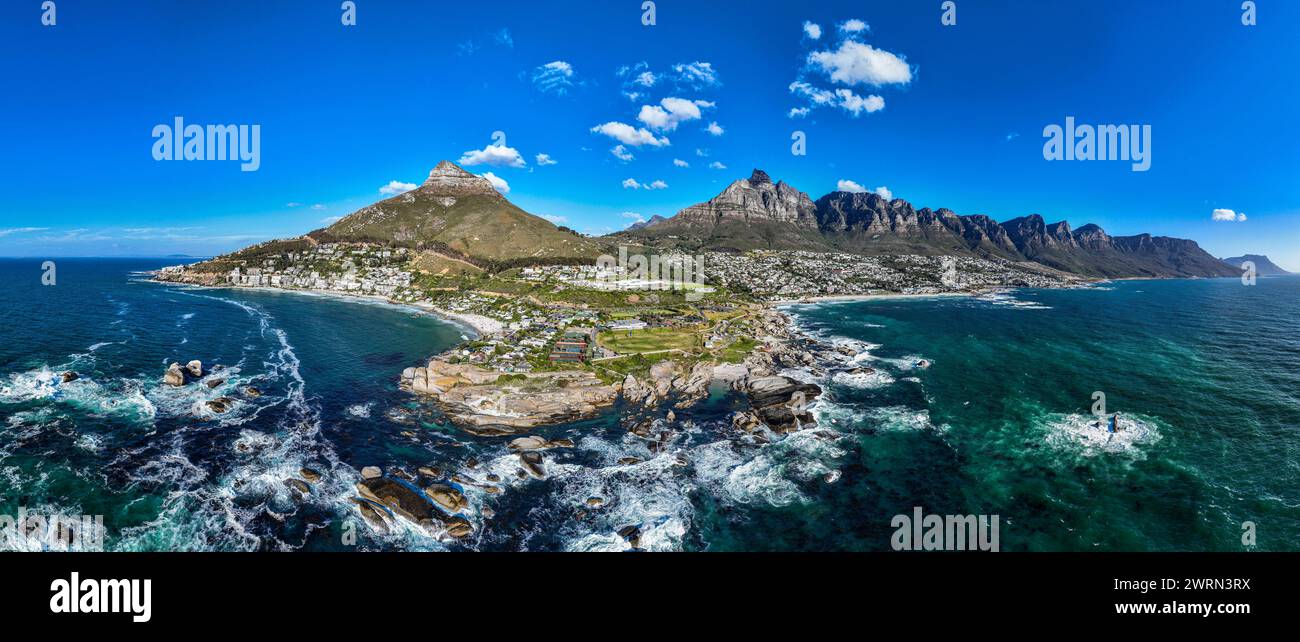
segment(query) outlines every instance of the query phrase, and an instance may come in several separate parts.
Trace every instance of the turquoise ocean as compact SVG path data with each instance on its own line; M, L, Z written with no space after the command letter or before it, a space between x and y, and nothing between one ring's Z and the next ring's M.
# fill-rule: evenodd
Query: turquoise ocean
M678 413L679 430L665 448L653 451L618 425L618 406L602 418L540 430L545 437L573 439L576 448L548 451L547 480L519 480L505 439L467 436L396 385L402 369L456 344L468 330L419 310L376 302L285 292L180 287L150 283L146 273L176 260L68 259L58 261L58 285L42 286L40 260L2 259L0 268L0 514L102 515L108 550L625 550L619 528L638 525L647 550L889 551L893 517L920 508L927 514L998 515L1001 551L1243 551L1243 523L1253 523L1256 550L1300 550L1300 277L1262 278L1250 288L1232 279L1113 282L1078 290L1018 290L987 296L871 300L785 307L805 331L852 354L859 374L790 371L827 389L814 410L823 428L760 444L731 432L726 416L742 404L721 386L697 407ZM497 495L466 487L475 534L462 543L444 544L414 531L372 534L352 507L353 486L365 465L405 468L435 466L479 481L494 473L506 481ZM193 360L223 367L219 385L170 388L160 382L167 363ZM1103 393L1107 412L1121 414L1122 436L1111 439L1092 425L1095 393ZM282 483L305 465L325 473L304 498ZM238 399L229 413L207 412L205 401L223 396ZM39 542L10 540L6 548L41 548ZM248 384L264 393L253 399L238 394ZM64 384L58 375L71 369L80 378Z

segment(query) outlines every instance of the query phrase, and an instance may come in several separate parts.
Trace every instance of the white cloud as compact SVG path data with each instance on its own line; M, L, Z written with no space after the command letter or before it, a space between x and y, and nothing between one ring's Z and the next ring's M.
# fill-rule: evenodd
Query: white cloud
M611 154L623 162L628 162L634 159L634 155L626 149L624 145L620 144L610 150Z
M680 168L688 168L690 167L689 163L683 160L679 159L673 159L673 165Z
M392 196L400 194L417 188L417 185L410 183L406 183L394 180L378 189L380 194Z
M1233 221L1238 222L1243 222L1247 220L1245 213L1238 213L1230 209L1215 209L1212 213L1212 220L1217 221L1225 221L1229 222Z
M564 61L557 60L538 67L533 72L532 81L537 88L544 93L553 93L557 95L564 95L575 86L574 79L576 73L570 64Z
M286 204L286 207L291 208L295 208L303 206L303 204L299 202L291 202Z
M594 127L590 131L608 136L624 144L636 147L647 145L654 147L660 147L670 145L669 139L665 137L657 137L647 129L634 127L624 123L611 121Z
M715 161L710 164L709 167L716 170L723 170L728 169L726 165L720 162Z
M878 95L860 96L849 89L841 88L834 91L818 88L806 82L797 81L788 86L791 93L804 97L809 100L811 107L830 106L838 107L849 112L855 117L864 112L871 113L881 110L885 107L884 99ZM810 108L793 108L788 115L792 118L807 116Z
M690 63L675 64L672 68L675 75L675 81L682 85L698 89L720 85L716 72L710 63L698 61Z
M725 132L724 128L719 125L715 120L706 127L705 131L714 136L721 136Z
M803 24L803 30L806 36L814 40L820 39L822 33L822 29L820 25L806 20Z
M695 120L702 118L701 110L714 107L714 103L701 100L689 100L672 97L661 99L660 105L643 105L637 119L656 131L674 131L680 123Z
M888 84L909 84L912 79L911 67L902 58L892 53L852 40L847 40L841 43L838 50L812 52L808 58L809 64L819 69L833 81L848 85L866 84L873 86L880 86Z
M558 161L553 160L548 154L544 153L540 153L535 156L536 163L540 166L548 166L558 164Z
M698 148L694 151L697 157L708 157L709 151L705 149Z
M342 219L342 216L333 216L324 218L319 221L322 224L330 225Z
M872 95L864 97L858 95L848 89L841 88L836 90L836 95L841 99L839 106L849 112L855 117L859 116L862 112L873 113L884 108L885 104L883 98L877 95Z
M462 156L456 163L462 166L487 165L497 167L511 167L520 168L526 166L526 162L516 149L502 145L490 145L481 150L471 150L464 152Z
M497 44L502 45L509 48L513 48L514 42L508 28L503 28L494 35L494 39Z
M490 172L486 172L480 175L484 179L488 180L497 191L503 194L509 194L510 190L509 184L503 179Z
M854 18L845 21L839 24L838 27L840 31L846 34L854 34L870 30L869 26L865 21Z
M888 201L893 201L892 193L886 186L880 186L873 190L869 190L853 180L842 179L837 182L837 191L853 193L863 193L870 192L875 194Z
M0 237L4 237L16 234L20 234L44 231L48 230L48 228L40 227L21 227L19 228L8 228L0 229Z
M325 209L325 206L322 204L315 204L311 206L311 209L319 211Z
M540 214L540 217L557 225L567 222L567 218L563 216L554 215Z
M645 220L640 213L632 212L622 212L619 216L633 220L635 222L642 222Z
M656 180L650 183L641 183L631 177L622 181L622 187L626 189L664 190L669 186L663 180Z

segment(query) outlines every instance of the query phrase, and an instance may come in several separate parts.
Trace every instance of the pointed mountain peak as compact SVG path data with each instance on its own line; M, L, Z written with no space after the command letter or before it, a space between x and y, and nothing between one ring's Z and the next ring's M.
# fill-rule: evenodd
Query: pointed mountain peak
M427 180L426 184L435 180L445 178L475 178L474 175L448 160L442 160L431 171Z
M771 178L765 171L758 169L754 169L750 178L748 179L750 184L754 186L758 186L764 184L771 184L772 182Z
M422 192L443 196L499 195L488 179L470 173L449 160L443 160L435 166L421 188Z

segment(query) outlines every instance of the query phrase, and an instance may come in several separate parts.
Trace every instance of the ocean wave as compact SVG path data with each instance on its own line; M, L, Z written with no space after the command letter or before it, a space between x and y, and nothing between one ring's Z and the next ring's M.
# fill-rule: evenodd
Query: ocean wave
M1116 454L1138 459L1145 458L1145 449L1162 438L1156 419L1138 415L1124 414L1118 420L1118 430L1114 434L1108 431L1108 420L1091 415L1053 413L1044 417L1040 422L1046 431L1045 441L1052 447L1090 457L1105 454Z

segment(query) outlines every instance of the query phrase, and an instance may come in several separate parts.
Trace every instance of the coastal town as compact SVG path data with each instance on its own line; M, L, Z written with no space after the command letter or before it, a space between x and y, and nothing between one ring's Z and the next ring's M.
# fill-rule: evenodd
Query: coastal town
M591 369L604 379L649 370L646 355L741 360L757 341L748 322L756 312L773 303L844 297L973 293L1008 287L1062 287L1080 281L1041 268L1031 269L1006 260L908 255L869 257L838 253L752 251L744 254L709 252L696 257L672 256L664 265L691 262L700 267L699 281L674 279L670 274L645 275L622 264L605 262L528 266L490 274L483 270L432 273L420 267L430 253L365 243L318 243L238 262L223 273L197 273L182 265L162 269L158 279L216 286L261 287L374 297L426 310L472 327L475 332L446 356L452 363L467 363L505 373L525 373L575 367Z

